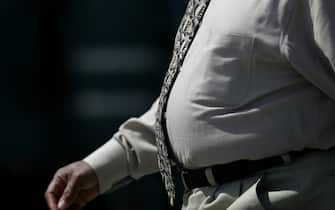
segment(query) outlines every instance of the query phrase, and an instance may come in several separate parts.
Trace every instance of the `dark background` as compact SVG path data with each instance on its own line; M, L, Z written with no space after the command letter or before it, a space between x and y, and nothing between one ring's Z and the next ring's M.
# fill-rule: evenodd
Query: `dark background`
M55 171L60 167L83 158L110 138L122 122L132 116L138 116L148 109L153 101L158 95L164 74L168 66L177 25L181 17L187 2L183 0L124 0L120 1L106 0L60 0L54 1L32 0L1 0L0 5L0 74L0 117L1 147L0 158L0 210L14 209L45 210L44 192ZM88 210L121 209L170 209L165 193L162 188L160 177L156 174L135 182L113 193L100 197L84 208ZM179 201L175 209L179 209L181 192L178 192Z

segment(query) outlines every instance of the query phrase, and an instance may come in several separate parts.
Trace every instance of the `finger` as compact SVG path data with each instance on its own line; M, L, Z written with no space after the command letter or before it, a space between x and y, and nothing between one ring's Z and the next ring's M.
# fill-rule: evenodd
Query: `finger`
M47 192L52 192L57 195L61 196L66 186L66 182L60 177L59 176L55 176L49 185L47 189Z
M73 204L75 200L78 195L79 190L78 183L78 177L74 176L72 176L68 182L63 194L58 204L58 208L64 210L66 209Z
M57 204L58 200L62 193L64 188L65 188L65 183L61 178L57 177L55 177L51 182L49 185L45 194L45 198L48 205L51 210L57 210Z
M57 205L57 199L55 195L53 193L47 192L46 195L47 204L50 210L58 210Z

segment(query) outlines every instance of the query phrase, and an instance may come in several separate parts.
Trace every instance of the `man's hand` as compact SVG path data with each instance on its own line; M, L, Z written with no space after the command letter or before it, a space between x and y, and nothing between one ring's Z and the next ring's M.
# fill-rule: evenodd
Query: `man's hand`
M62 168L57 171L46 192L45 197L50 210L64 210L69 209L74 210L78 210L85 206L88 202L94 199L98 194L98 180L96 175L93 169L86 163L82 161L78 161L66 166Z

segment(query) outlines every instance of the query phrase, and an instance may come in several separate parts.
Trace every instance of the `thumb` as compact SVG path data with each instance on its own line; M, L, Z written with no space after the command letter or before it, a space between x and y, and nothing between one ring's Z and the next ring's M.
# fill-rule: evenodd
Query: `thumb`
M71 206L73 204L77 197L79 192L79 185L78 183L79 181L77 176L71 176L71 177L68 182L61 198L58 203L58 205L57 207L62 210L64 210Z

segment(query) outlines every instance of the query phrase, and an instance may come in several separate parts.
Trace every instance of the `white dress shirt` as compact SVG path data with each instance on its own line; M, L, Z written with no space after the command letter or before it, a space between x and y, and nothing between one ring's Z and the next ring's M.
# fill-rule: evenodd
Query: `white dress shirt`
M169 139L175 156L187 168L196 168L235 161L242 159L259 159L305 148L327 149L335 145L335 12L335 2L331 0L212 0L203 19L203 22L187 54L180 72L172 89L168 102L166 114L166 122ZM139 118L132 118L122 124L119 130L109 142L83 160L88 163L95 169L99 179L101 194L128 178L137 179L145 175L158 171L156 156L154 126L157 103L154 103L150 110Z

